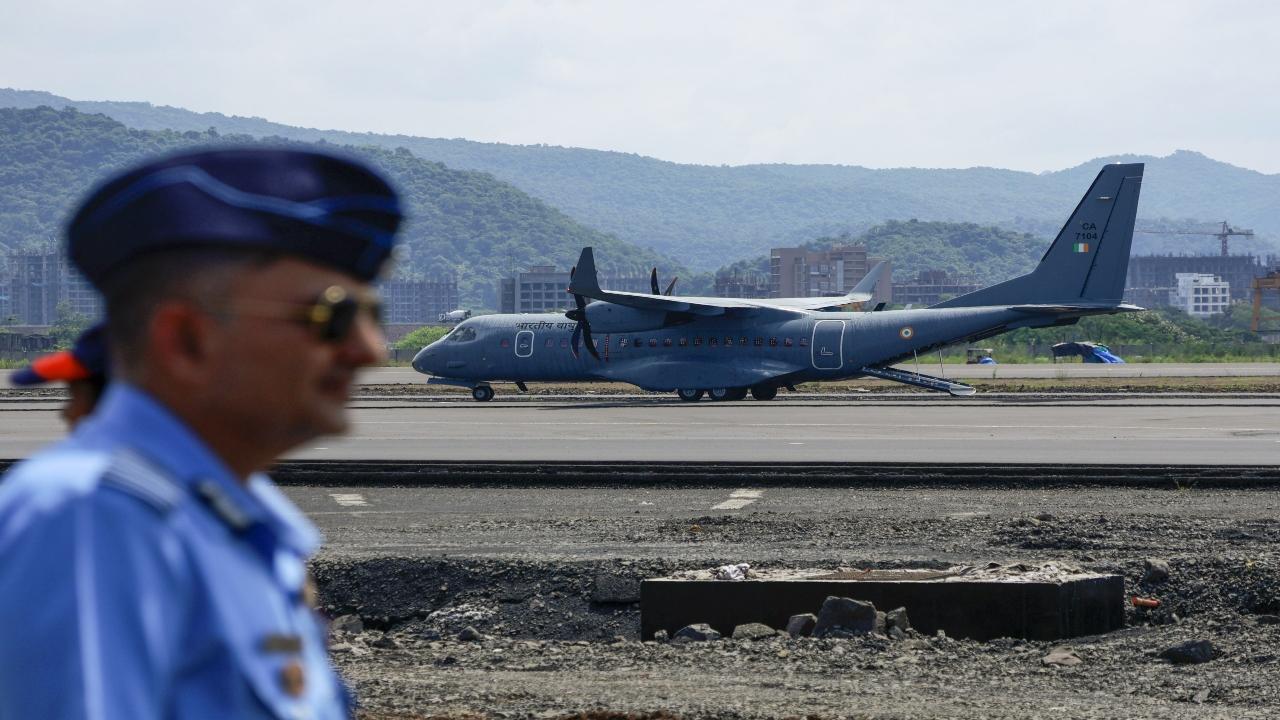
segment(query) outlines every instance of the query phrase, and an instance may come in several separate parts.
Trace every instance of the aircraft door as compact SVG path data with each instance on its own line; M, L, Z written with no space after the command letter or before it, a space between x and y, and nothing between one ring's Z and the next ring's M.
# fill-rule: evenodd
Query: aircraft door
M819 320L814 324L811 346L811 359L814 369L827 369L836 370L843 367L843 354L842 350L843 338L846 323L842 320Z
M533 351L534 335L532 331L525 330L517 333L515 341L515 354L517 357L524 358L530 357Z

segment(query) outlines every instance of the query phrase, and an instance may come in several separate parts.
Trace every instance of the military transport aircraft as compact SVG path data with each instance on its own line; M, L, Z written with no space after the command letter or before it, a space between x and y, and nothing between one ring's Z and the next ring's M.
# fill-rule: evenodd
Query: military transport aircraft
M564 314L487 315L467 319L442 339L422 349L413 360L414 369L431 375L429 383L468 386L477 401L493 398L492 381L510 381L524 391L526 382L599 380L631 383L649 391L676 391L682 400L739 400L749 393L758 400L774 399L779 388L800 383L870 376L958 395L974 394L972 386L891 367L896 363L951 344L975 341L1019 328L1070 325L1085 316L1142 310L1122 300L1144 164L1105 165L1033 272L923 309L852 312L831 311L833 298L766 299L757 300L660 295L650 294L604 290L598 283L592 249L584 247L568 287L577 307Z

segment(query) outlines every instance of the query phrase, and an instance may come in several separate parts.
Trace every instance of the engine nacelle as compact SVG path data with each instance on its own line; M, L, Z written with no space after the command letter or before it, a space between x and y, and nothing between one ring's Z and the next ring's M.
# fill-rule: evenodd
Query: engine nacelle
M595 301L586 306L587 316L593 333L616 333L655 330L677 324L670 322L667 311L638 309L605 302Z

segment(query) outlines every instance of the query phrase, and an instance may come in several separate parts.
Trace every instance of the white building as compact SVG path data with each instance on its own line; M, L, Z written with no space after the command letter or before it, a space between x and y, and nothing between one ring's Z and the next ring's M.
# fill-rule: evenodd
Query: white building
M1189 273L1176 273L1177 288L1171 299L1174 305L1192 316L1203 317L1224 313L1230 303L1230 283L1222 280L1217 276L1211 274Z

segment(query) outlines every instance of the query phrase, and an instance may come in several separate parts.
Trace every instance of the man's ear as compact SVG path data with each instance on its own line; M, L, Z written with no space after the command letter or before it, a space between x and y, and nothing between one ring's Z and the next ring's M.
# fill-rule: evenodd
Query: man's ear
M152 356L147 364L153 368L159 369L174 380L199 383L204 381L208 372L208 362L212 348L215 320L204 311L188 301L182 300L168 300L160 303L150 315L148 349Z

